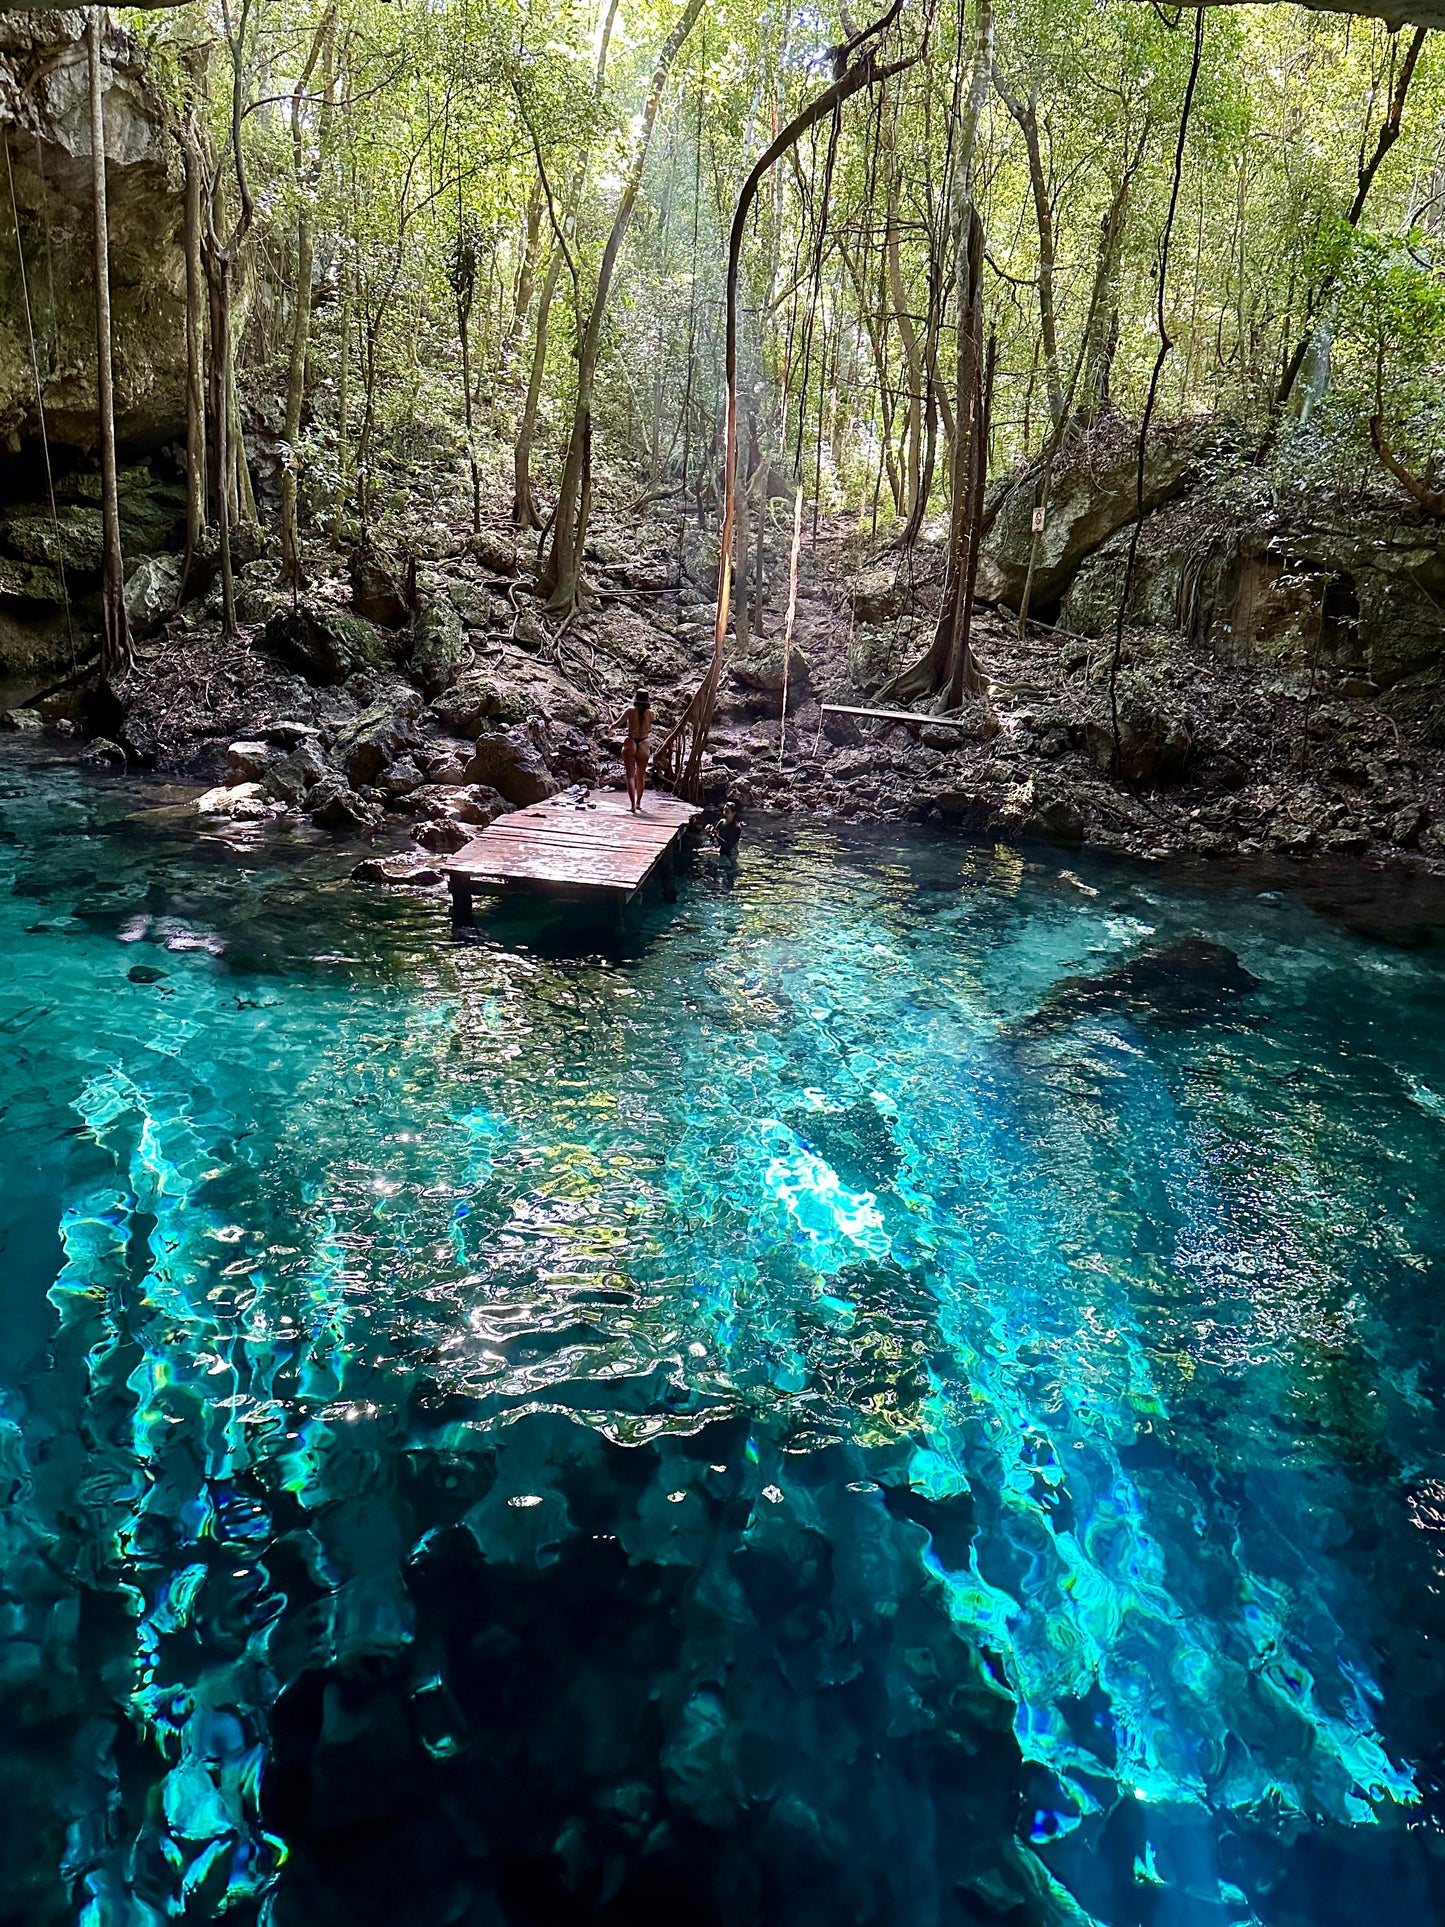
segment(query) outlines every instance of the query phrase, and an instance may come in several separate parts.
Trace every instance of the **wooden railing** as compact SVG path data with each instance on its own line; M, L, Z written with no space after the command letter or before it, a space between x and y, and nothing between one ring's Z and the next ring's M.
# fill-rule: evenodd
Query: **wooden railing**
M716 708L723 664L721 648L715 645L713 657L707 673L677 723L659 746L653 765L655 780L685 801L695 803L701 802L701 764Z

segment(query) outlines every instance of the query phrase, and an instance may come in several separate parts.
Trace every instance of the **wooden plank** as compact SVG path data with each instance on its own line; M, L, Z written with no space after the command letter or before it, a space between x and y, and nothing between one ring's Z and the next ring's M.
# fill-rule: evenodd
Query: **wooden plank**
M919 712L903 712L825 703L820 706L823 713L903 724L912 726L934 724L961 729L970 729L976 726L977 719Z
M545 838L561 843L596 845L622 849L653 850L665 848L676 839L677 829L656 828L630 833L614 826L597 826L584 833L566 824L540 822L520 823L515 819L500 819L488 828L487 834L499 842L512 838Z
M446 869L457 890L523 888L570 895L603 895L627 899L667 861L698 809L669 796L649 794L641 812L632 812L622 793L597 792L580 809L573 797L559 796L508 814L494 822L447 861Z
M583 852L519 851L500 861L481 859L464 867L463 873L475 879L486 877L502 882L521 878L633 890L642 885L654 865L635 866L615 864Z
M646 874L665 852L661 851L620 851L606 846L577 843L563 844L551 839L498 839L483 837L456 854L447 867L455 870L500 873L543 865L562 874L595 874L623 880L637 880Z

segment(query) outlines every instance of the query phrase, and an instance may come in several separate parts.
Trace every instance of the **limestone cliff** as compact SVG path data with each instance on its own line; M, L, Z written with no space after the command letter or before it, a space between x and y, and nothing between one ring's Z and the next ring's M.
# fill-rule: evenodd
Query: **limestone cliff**
M94 301L90 199L91 151L83 13L68 12L0 13L0 120L4 126L11 176L0 185L0 371L0 435L11 456L29 454L38 442L38 408L26 316L27 283L47 428L53 446L85 451L95 442ZM176 149L143 49L130 35L113 29L106 35L104 75L117 435L122 449L141 454L184 433L184 273L181 194ZM18 217L18 242L10 204L11 177Z

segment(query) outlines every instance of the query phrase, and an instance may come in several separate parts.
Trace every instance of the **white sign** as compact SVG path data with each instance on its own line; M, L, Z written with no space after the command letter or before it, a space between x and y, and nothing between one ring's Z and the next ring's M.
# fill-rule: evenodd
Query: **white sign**
M1045 526L1045 508L1036 506L1032 513L1032 532L1036 534L1043 533Z

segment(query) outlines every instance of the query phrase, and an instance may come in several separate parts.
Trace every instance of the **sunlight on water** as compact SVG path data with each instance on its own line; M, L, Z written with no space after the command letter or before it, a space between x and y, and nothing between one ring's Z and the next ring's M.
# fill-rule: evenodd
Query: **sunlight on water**
M1437 1915L1444 1481L1440 1330L1445 952L1370 944L1288 903L902 834L753 845L735 887L702 862L675 913L650 912L623 954L509 909L456 945L436 903L363 893L325 847L203 842L145 812L153 795L13 758L0 774L0 1037L4 1545L0 1768L15 1816L0 1857L6 1917L113 1924L186 1918L356 1919L358 1881L396 1879L389 1919L641 1918L658 1895L724 1921L1056 1919L1275 1925ZM1158 978L1109 976L1140 952L1203 936L1230 947L1259 987L1199 954Z

